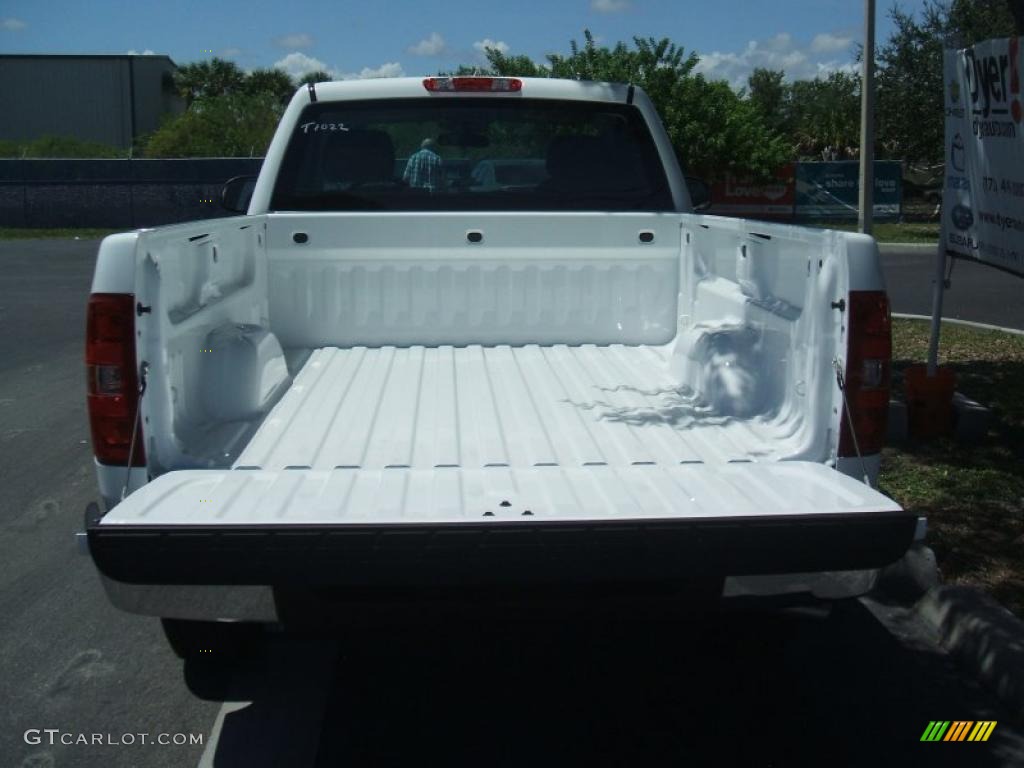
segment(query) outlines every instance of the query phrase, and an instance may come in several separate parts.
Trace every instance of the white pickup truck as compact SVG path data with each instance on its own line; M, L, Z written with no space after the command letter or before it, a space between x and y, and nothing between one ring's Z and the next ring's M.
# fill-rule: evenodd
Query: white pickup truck
M538 79L437 77L320 84L302 88L288 106L254 187L235 179L224 188L228 205L248 197L245 215L114 235L102 241L88 308L88 404L103 510L92 505L85 522L89 548L113 602L125 610L179 620L280 622L288 599L319 605L485 589L565 592L691 584L727 597L802 591L832 597L864 592L878 569L901 558L920 531L916 519L874 488L889 399L890 317L875 242L866 236L696 214L671 144L647 95L633 86ZM515 170L506 186L496 168Z

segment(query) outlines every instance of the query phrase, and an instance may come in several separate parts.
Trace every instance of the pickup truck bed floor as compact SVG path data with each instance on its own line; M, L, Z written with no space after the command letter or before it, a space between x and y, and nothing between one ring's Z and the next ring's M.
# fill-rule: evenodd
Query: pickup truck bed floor
M761 417L738 419L714 415L668 374L669 346L520 346L325 348L314 350L286 393L233 464L236 469L278 470L291 468L330 469L541 467L668 465L773 459L786 450L797 425Z

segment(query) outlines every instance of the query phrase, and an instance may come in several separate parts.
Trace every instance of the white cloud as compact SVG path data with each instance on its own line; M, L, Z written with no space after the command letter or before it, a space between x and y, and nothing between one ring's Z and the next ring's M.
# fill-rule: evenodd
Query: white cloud
M444 54L447 50L447 44L443 37L437 32L432 32L430 36L407 48L407 52L413 55L422 56L438 56Z
M853 38L848 35L836 35L828 33L823 33L815 36L811 44L811 51L817 53L833 53L845 50L849 50L853 42Z
M0 27L9 31L18 31L28 27L27 23L19 19L9 17L0 20Z
M509 45L503 41L495 41L489 38L484 39L473 43L473 48L480 53L486 53L486 49L494 49L503 54L507 54L510 49Z
M235 47L229 47L220 51L220 56L227 59L230 58L236 58L242 54L242 49Z
M294 33L281 36L275 39L274 42L278 47L286 49L297 49L309 48L314 45L314 40L310 35L303 33Z
M334 80L352 80L382 78L401 77L405 74L401 64L397 62L387 62L375 68L365 67L357 72L341 72L335 67L331 67L323 61L299 52L292 52L275 62L273 66L283 70L294 78L298 78L313 71L322 71L328 73Z
M849 50L850 38L831 34L819 34L807 45L800 44L787 33L782 33L766 39L749 41L746 47L740 52L728 52L716 51L702 55L695 70L710 79L725 79L735 88L745 87L747 78L758 67L785 71L788 80L813 78L827 75L835 71L858 71L851 55L847 60L837 59L834 55L825 57L844 49Z
M592 10L601 13L613 13L623 11L627 9L631 6L630 0L591 0L590 6Z
M318 59L306 55L300 52L291 52L275 63L274 67L282 69L294 78L298 78L307 73L315 71L324 71L333 73L326 63Z
M404 76L404 71L400 63L396 62L387 62L376 68L365 67L357 73L344 73L340 75L341 79L348 80L361 79L391 78Z
M780 33L763 41L761 45L764 49L772 51L783 52L790 50L793 46L793 40L791 35L787 33Z
M134 49L131 49L126 52L128 56L129 55L156 55L152 49L146 49L141 52Z
M816 63L817 69L817 76L824 78L835 72L844 72L851 75L859 75L862 69L860 64L852 60L844 62L836 60Z

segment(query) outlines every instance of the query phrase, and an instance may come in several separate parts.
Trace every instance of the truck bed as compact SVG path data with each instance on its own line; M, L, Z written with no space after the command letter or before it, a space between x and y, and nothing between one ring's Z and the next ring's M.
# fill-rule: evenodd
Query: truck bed
M534 98L564 101L545 118L555 130L538 132L537 103L516 104L522 92L436 93L411 78L387 84L396 109L428 110L393 119L391 105L376 118L378 85L332 84L314 105L312 88L296 95L274 139L246 216L167 227L104 240L104 275L133 274L133 282L96 305L90 397L107 446L146 466L101 469L108 511L87 516L89 548L106 582L140 587L110 594L131 610L167 615L165 595L222 601L189 609L188 618L253 619L239 600L258 595L273 609L293 594L357 598L413 590L586 586L680 584L717 597L723 577L874 569L902 556L917 530L916 517L845 471L853 461L839 437L844 403L835 372L845 366L855 403L862 379L889 355L870 342L888 328L882 302L865 315L863 291L878 296L882 283L876 246L869 237L693 214L669 140L641 89L536 79L520 83ZM524 141L511 140L515 159L526 145L550 176L534 190L415 190L393 183L395 141L465 96L453 120L526 126ZM883 414L888 392L876 386L877 413ZM872 474L867 458L856 463L861 478ZM306 133L306 116L320 129Z
M357 588L677 581L729 575L873 568L895 560L910 542L916 520L875 490L818 462L774 460L796 440L799 425L770 415L743 418L717 416L671 377L672 345L325 347L313 351L231 468L178 470L162 475L134 493L90 529L90 546L103 573L117 582L148 584L321 585Z
M670 348L654 345L519 346L324 348L313 351L284 396L234 463L235 469L386 469L576 467L721 463L775 458L787 451L787 434L796 428L764 416L742 419L718 416L669 375Z

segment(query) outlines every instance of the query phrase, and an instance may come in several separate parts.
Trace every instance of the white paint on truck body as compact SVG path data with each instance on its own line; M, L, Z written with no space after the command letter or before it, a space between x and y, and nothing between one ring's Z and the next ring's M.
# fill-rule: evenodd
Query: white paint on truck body
M849 330L833 303L854 291L884 289L877 247L869 236L694 214L669 140L646 93L633 88L633 102L649 126L669 182L675 210L657 213L513 212L273 212L269 204L284 152L311 94L304 86L292 99L270 146L247 215L109 236L101 246L92 291L133 294L152 311L137 318L137 357L150 365L142 412L147 468L132 470L130 490L156 479L118 504L118 468L98 467L101 490L111 512L97 528L191 525L223 532L239 526L264 525L457 525L503 501L541 510L542 518L601 526L603 520L767 520L899 514L892 501L834 471L842 405L832 360L845 364ZM264 619L219 598L215 616L183 610L176 588L150 584L141 592L121 583L110 591L122 607L141 612L198 618ZM420 79L317 84L317 101L461 97L426 92ZM628 86L525 79L521 96L488 95L626 103ZM859 479L863 464L843 458L838 468ZM877 457L867 457L868 475L877 475ZM870 576L844 583L871 584Z

